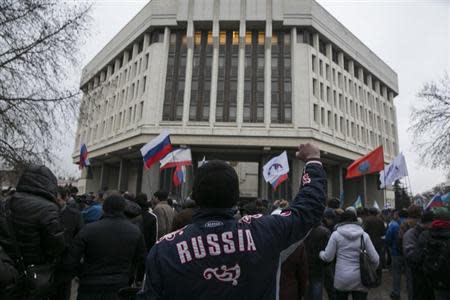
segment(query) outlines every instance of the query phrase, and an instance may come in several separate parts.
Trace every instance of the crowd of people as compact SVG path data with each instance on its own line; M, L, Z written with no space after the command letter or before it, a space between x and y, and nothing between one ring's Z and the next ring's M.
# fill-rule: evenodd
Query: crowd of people
M238 177L233 168L222 161L210 161L198 168L195 175L192 194L180 205L171 199L166 191L158 191L149 199L145 193L134 194L122 191L105 191L79 196L76 189L57 186L56 176L45 166L30 166L22 174L14 191L10 191L1 198L0 231L0 299L70 299L75 292L78 299L257 299L324 299L323 291L331 299L367 299L370 289L361 278L361 251L366 254L377 275L377 285L381 284L384 269L392 272L391 299L407 298L411 300L450 299L450 215L446 209L432 212L413 205L403 210L390 210L342 208L339 199L326 199L326 176L320 161L320 151L313 144L299 146L298 158L305 161L300 190L292 201L280 200L272 202L260 199L250 202L240 202ZM408 295L401 295L402 276L406 277Z

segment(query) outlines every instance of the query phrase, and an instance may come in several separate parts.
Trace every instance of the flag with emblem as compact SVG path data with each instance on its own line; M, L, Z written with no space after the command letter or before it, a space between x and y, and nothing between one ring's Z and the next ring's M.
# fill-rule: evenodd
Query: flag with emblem
M275 191L280 184L288 179L289 167L286 150L281 154L271 159L263 168L263 174L265 181L270 183Z
M359 159L354 161L347 169L346 179L348 179L366 175L378 172L384 169L384 156L383 147L381 146Z

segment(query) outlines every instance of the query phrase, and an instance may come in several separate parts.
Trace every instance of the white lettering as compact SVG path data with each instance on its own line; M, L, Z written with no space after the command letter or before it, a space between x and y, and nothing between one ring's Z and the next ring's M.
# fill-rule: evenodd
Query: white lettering
M223 247L224 252L227 254L234 253L235 251L235 245L233 239L233 233L230 231L222 233L222 240L224 244Z
M181 263L183 264L192 260L192 257L188 249L188 245L186 241L182 241L182 242L176 244Z
M200 237L202 236L198 236L191 239L193 248L194 256L197 260L198 259L206 257L206 253L202 238Z
M243 236L243 231L240 229L238 229L238 237L239 251L241 252L245 251L245 248Z
M251 232L248 228L246 231L245 229L247 240L247 251L256 251L256 247L252 237Z
M208 251L209 249L209 254L212 256L216 256L221 254L220 245L216 242L218 242L218 236L215 234L208 234L206 238L207 238L207 242L209 246Z

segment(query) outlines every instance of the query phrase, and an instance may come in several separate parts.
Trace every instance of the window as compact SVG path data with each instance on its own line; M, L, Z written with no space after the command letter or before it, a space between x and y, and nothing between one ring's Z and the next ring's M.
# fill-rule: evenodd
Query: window
M244 91L244 122L248 122L255 123L264 121L264 63L258 63L260 62L264 62L265 54L264 48L265 40L264 31L253 30L246 32L245 41L246 44L245 49L245 68ZM274 43L279 41L273 40ZM273 38L277 37L275 34Z
M317 92L318 88L317 84L317 80L313 78L313 84L312 88L313 90L313 94L316 98L317 96Z
M147 76L144 76L143 79L142 90L142 94L144 94L146 90L147 78Z
M327 113L327 122L328 128L330 128L331 130L332 126L331 128L332 124L332 115L330 110L328 110Z
M330 72L330 68L329 64L326 64L326 80L328 81L332 80L330 79L331 75Z
M319 73L322 78L323 76L323 63L321 59L319 59Z
M144 103L142 100L139 105L139 113L138 120L141 120L143 115Z
M323 100L324 100L324 87L323 83L320 83L320 92L319 90L320 94L320 99Z
M196 121L209 121L210 92L211 90L211 80L212 58L213 47L212 42L212 32L204 30L195 32L194 39L193 70L191 92L191 98L189 114L189 120Z
M315 74L316 72L316 65L317 61L316 60L316 56L314 55L312 55L312 70Z
M331 91L330 87L325 88L327 89L327 101L331 106L332 100Z
M326 43L321 39L319 39L319 52L323 54L324 55L326 55Z
M325 110L322 106L321 111L321 123L324 127L325 123Z
M237 96L237 86L238 64L239 42L239 35L238 31L222 31L219 36L219 58L218 83L216 109L216 121L231 122L236 121L237 104L236 100Z
M315 104L313 106L313 112L314 122L318 123L318 106L319 105Z
M163 120L173 121L182 119L183 103L185 79L187 45L185 32L181 31L173 31L170 36L166 84L165 89L165 95L163 111Z
M337 131L338 131L338 118L337 114L334 114L334 130Z

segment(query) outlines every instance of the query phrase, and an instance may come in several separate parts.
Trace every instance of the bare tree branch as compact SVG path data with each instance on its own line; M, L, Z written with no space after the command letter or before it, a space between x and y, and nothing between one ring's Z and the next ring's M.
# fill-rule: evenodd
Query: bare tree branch
M433 82L425 84L417 96L423 101L423 107L413 109L411 117L412 124L409 129L414 134L414 138L413 142L423 161L432 167L439 168L450 171L450 78L448 74L445 74L442 80L438 83Z
M79 60L78 53L88 31L91 7L89 3L71 4L56 0L2 0L0 4L0 163L15 167L28 162L42 162L51 163L54 158L53 154L58 147L57 136L66 130L68 123L73 121L78 111L80 94L77 85L69 78L72 68L78 65Z

